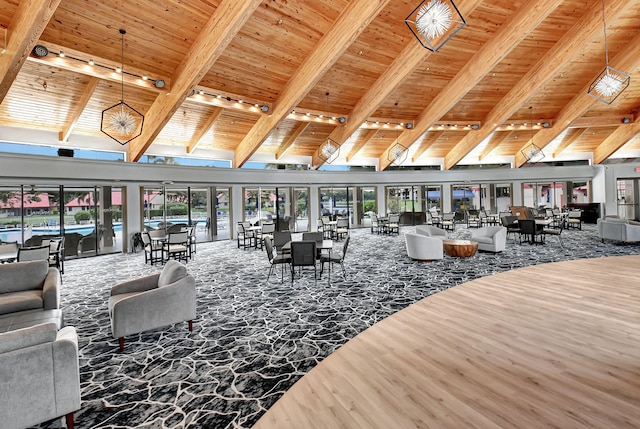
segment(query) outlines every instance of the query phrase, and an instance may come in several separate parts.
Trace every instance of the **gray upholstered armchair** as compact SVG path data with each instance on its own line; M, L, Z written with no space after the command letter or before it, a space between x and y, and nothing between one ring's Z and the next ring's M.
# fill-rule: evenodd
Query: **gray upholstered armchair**
M56 323L45 323L0 334L0 404L1 427L7 429L16 429L28 427L66 415L67 427L72 429L74 422L74 411L79 410L81 405L77 334L73 327L65 327L58 331Z
M124 336L135 334L184 321L189 321L189 330L192 331L192 322L196 314L195 278L188 274L185 266L174 260L169 260L161 273L148 276L118 284L112 288L108 304L113 337L119 339L120 350L124 349Z

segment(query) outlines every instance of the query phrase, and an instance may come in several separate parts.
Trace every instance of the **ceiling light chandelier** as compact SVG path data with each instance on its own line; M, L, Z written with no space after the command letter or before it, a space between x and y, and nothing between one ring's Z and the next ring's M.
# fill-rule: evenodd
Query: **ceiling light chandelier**
M340 145L328 135L324 142L319 146L318 151L318 156L326 163L332 164L339 156L340 152ZM327 112L329 105L329 94L327 91L326 95L327 99Z
M529 106L531 119L530 123L531 137L531 144L526 148L521 151L522 155L526 158L528 162L532 163L536 163L542 160L545 156L541 148L534 144L534 133L533 110L533 106Z
M388 150L387 154L387 158L392 165L397 166L401 165L407 158L408 154L408 148L399 143L399 128L400 127L396 126L396 140L394 145ZM396 109L396 117L398 117L398 104L396 101L395 105Z
M592 83L589 87L588 94L601 101L607 104L611 104L630 84L630 75L609 66L608 45L607 41L605 15L605 9L604 0L602 0L602 6L603 16L602 16L604 35L605 53L605 60L606 64L604 69Z
M454 36L466 25L466 21L459 11L453 0L423 0L407 17L404 21L422 46L433 52L437 52Z
M125 30L120 29L121 39L121 65L120 69L121 77L121 98L120 102L102 111L101 126L101 131L114 140L123 145L124 145L141 135L145 116L123 101L124 100L124 38Z

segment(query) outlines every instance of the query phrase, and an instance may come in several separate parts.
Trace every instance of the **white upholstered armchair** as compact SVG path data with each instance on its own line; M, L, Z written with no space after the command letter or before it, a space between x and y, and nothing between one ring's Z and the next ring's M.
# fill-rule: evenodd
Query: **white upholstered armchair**
M4 429L18 429L32 426L65 415L67 427L73 429L74 425L74 412L80 409L81 404L77 333L73 327L65 327L58 331L56 323L46 323L10 331L0 334L0 417L0 426Z
M196 315L196 303L195 280L192 276L188 274L185 266L174 260L169 260L161 273L147 276L119 284L112 288L108 304L113 338L119 338L120 349L124 349L124 337L133 334L170 325L187 320L192 331L192 322Z
M408 258L424 261L430 260L443 259L443 243L441 239L435 238L421 234L411 233L404 233Z
M478 247L479 250L497 253L503 251L506 247L507 228L502 226L485 226L487 227L482 227L476 230L471 230L471 241L479 242Z

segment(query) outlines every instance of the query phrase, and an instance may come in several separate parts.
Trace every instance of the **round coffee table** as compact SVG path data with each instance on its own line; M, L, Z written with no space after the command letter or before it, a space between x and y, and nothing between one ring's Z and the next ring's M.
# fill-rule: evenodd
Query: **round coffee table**
M476 254L478 247L478 243L468 240L443 240L444 251L448 256L465 258L473 256Z

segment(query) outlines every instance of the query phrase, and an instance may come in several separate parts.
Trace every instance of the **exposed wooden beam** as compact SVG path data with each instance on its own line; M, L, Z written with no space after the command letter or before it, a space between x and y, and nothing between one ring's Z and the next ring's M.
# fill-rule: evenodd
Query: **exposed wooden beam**
M598 69L594 75L576 95L560 112L555 120L553 128L542 129L537 132L533 138L537 146L541 148L545 147L559 135L577 119L581 117L593 105L599 102L588 94L589 85L599 74L602 70ZM615 68L621 70L630 70L634 69L640 65L640 33L634 39L625 44L622 50L610 61L610 65ZM525 148L531 144L531 139L514 153L514 167L517 168L525 164L527 160L521 152Z
M236 149L234 156L234 167L241 167L259 147L273 130L291 111L314 86L318 81L365 29L368 25L382 10L389 0L356 0L350 2L331 27L283 88L280 97L274 105L272 115L260 117Z
M157 88L152 79L145 80L141 78L145 73L133 66L126 66L124 76L120 73L115 72L116 67L120 67L121 63L114 62L94 55L90 55L66 46L65 47L49 42L41 41L37 43L47 47L50 52L49 55L40 58L32 56L28 57L29 61L96 78L107 81L114 82L118 84L122 82L128 86L133 86L147 89L151 91L163 94L171 90L169 78L162 78L165 82L164 88ZM64 49L65 55L64 59L56 54ZM91 66L88 62L90 59L94 60L95 65ZM160 78L157 76L152 78Z
M13 19L8 28L8 40L0 64L0 103L2 103L17 75L60 3L60 0L33 0L18 2L18 7Z
M192 153L196 148L199 143L204 136L212 127L223 111L224 109L220 107L214 107L212 112L207 119L203 126L199 127L194 134L186 149L186 153Z
M99 79L91 77L88 84L85 88L81 97L77 104L74 106L74 110L70 117L69 117L63 130L59 132L59 140L63 142L67 142L72 131L79 118L87 105L95 90L99 82Z
M450 169L460 161L501 124L506 121L540 88L550 81L571 59L584 50L585 45L589 43L596 37L602 34L602 6L600 2L593 2L592 6L581 18L534 66L530 68L526 75L496 104L483 121L485 125L475 133L471 133L459 142L445 157L445 169ZM609 21L614 20L628 5L628 0L612 0L608 2L607 16Z
M276 159L280 159L289 148L293 145L295 141L306 129L309 126L310 122L299 122L295 128L293 132L284 143L278 150L275 157Z
M483 160L486 157L496 148L511 135L513 131L499 132L494 131L489 142L488 142L486 146L479 156L479 160ZM467 139L469 135L465 136ZM473 136L476 137L476 135Z
M412 162L414 162L423 154L444 134L444 131L437 131L433 132L428 132L413 155Z
M361 125L364 121L372 115L378 107L391 95L393 91L416 70L432 52L422 47L416 40L412 40L395 59L392 63L357 103L349 115L349 120L344 126L336 127L329 136L332 139L342 145ZM483 0L469 0L458 6L462 16L467 16L481 4ZM315 154L313 158L312 165L317 168L325 162Z
M577 129L570 135L565 137L565 138L557 147L553 155L554 159L562 152L578 139L579 137L583 135L587 128L580 128L582 129Z
M533 2L525 2L503 27L497 31L493 38L483 45L476 54L432 101L415 122L413 130L403 132L402 141L406 141L409 147L425 132L448 111L513 49L550 14L561 4L563 0L540 0ZM379 157L379 164L380 170L386 169L390 164L386 153L392 146L388 146Z
M151 144L194 88L202 79L256 9L260 4L261 0L223 0L210 18L175 71L171 92L164 96L157 97L144 118L146 123L142 135L129 144L129 159L137 162Z
M373 139L379 130L377 129L370 129L366 131L361 139L353 145L350 151L346 157L346 161L348 162L354 158L361 149Z
M621 125L602 142L594 151L594 164L600 164L628 142L640 132L640 121L630 124Z

